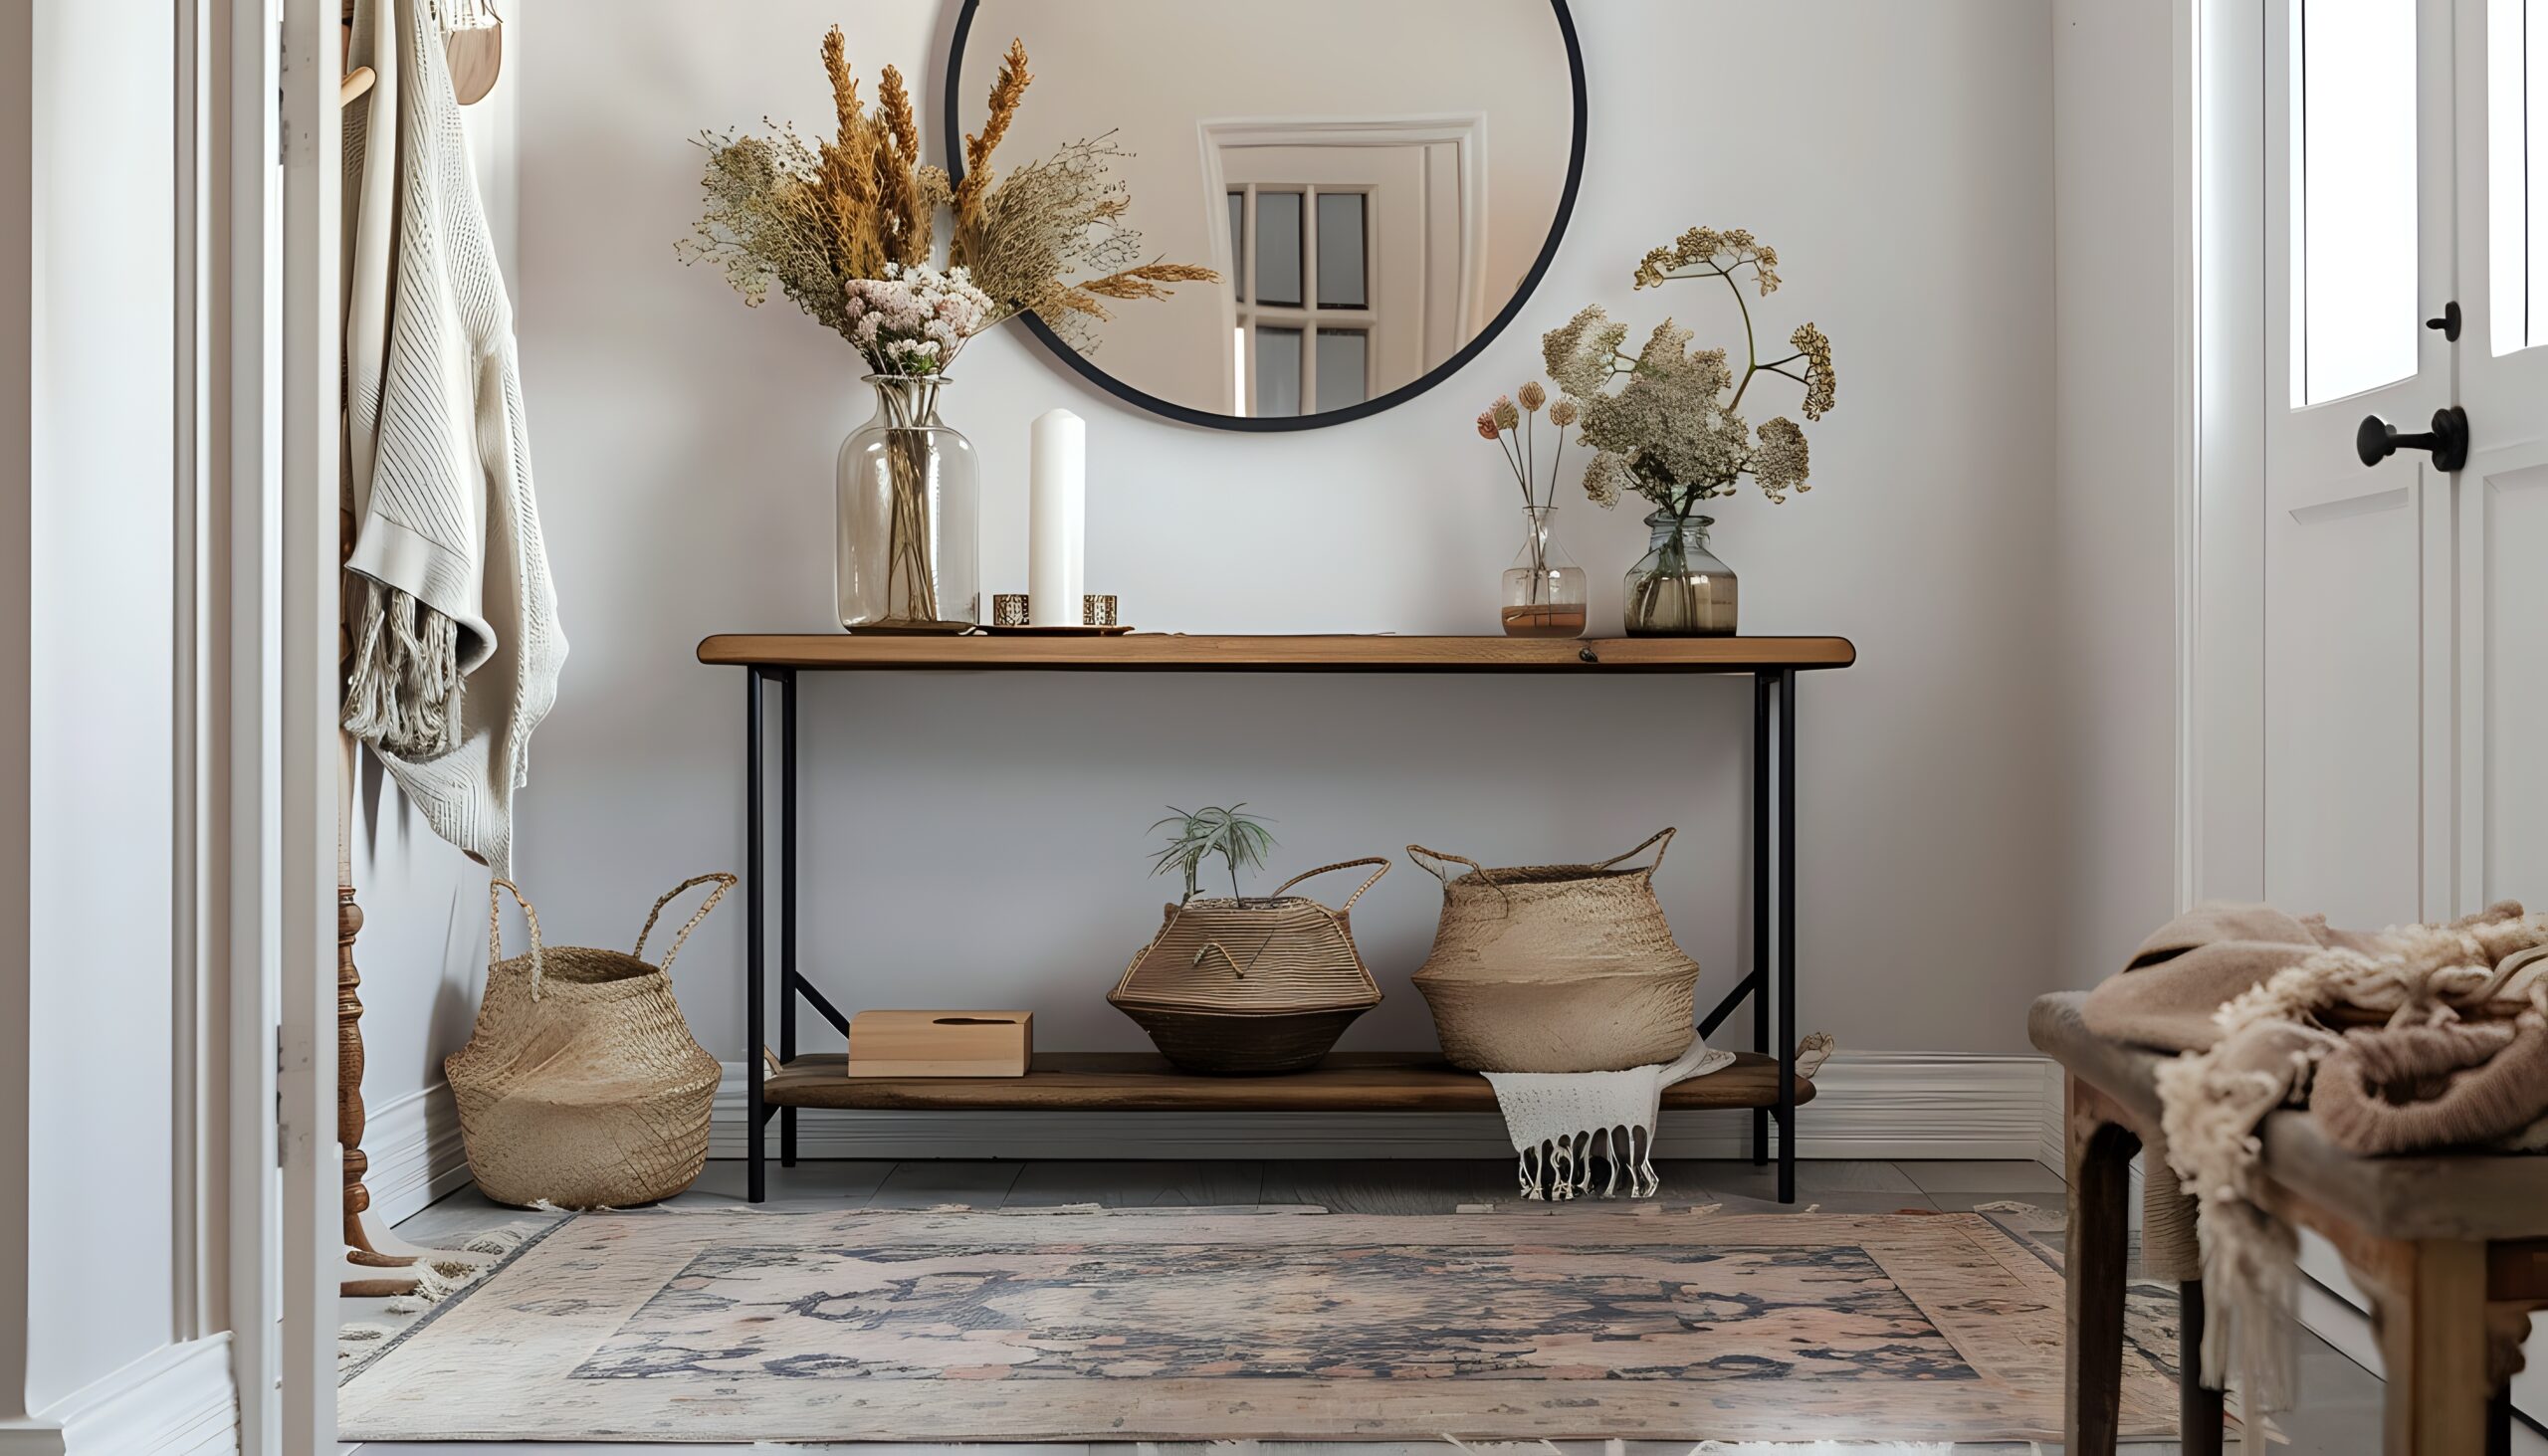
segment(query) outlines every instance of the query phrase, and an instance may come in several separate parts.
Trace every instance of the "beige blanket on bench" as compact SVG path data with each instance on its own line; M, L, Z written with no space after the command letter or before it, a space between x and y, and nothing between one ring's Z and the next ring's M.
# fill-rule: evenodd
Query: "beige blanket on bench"
M2295 917L2262 905L2208 905L2168 923L2085 1001L2082 1020L2101 1037L2181 1053L2158 1072L2166 1162L2201 1207L2202 1271L2209 1301L2224 1314L2206 1333L2202 1373L2215 1385L2238 1373L2251 1412L2284 1408L2293 1387L2288 1318L2296 1290L2296 1235L2259 1206L2257 1125L2278 1106L2309 1106L2337 1145L2365 1155L2527 1140L2548 1110L2548 925L2509 901L2456 922L2368 933L2332 930L2320 916Z

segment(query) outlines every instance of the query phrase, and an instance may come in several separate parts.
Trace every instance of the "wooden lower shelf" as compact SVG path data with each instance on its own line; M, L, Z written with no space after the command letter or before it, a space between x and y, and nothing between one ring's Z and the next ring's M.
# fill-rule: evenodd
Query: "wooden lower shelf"
M800 1056L765 1081L764 1101L778 1107L894 1111L1347 1112L1493 1112L1497 1104L1484 1077L1455 1069L1432 1053L1338 1053L1310 1072L1258 1077L1215 1077L1178 1072L1154 1054L1038 1053L1026 1077L973 1079L848 1078L845 1054ZM1776 1107L1779 1069L1773 1057L1739 1052L1733 1066L1665 1089L1665 1109L1719 1110ZM1801 1076L1796 1081L1796 1103L1811 1101L1814 1085Z

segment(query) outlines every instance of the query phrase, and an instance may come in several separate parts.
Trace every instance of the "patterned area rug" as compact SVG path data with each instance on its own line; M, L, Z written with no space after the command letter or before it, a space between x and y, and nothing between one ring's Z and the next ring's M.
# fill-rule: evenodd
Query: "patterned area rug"
M1981 1215L1656 1215L1388 1217L1284 1213L774 1213L720 1209L586 1216L558 1223L488 1279L435 1311L346 1379L339 1396L345 1440L995 1440L1555 1438L2008 1440L2057 1436L2062 1362L2060 1276L2043 1258ZM2173 1433L2174 1389L2141 1341L2127 1356L2124 1427L2135 1436Z

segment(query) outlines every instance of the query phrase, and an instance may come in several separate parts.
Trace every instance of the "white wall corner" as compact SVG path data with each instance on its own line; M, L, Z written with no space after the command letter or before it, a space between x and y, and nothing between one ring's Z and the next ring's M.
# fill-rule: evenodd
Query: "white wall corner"
M1509 1155L1512 1147L1494 1114L1384 1113L1348 1114L846 1112L808 1111L800 1115L799 1153L802 1158L915 1158L1477 1157ZM1800 1155L1810 1158L2036 1158L2042 1146L2042 1101L2050 1062L2035 1056L1843 1051L1826 1064L1816 1081L1817 1097L1799 1112ZM1669 1158L1731 1158L1748 1154L1748 1113L1667 1114L1657 1141L1657 1155ZM714 1114L711 1156L730 1159L745 1155L743 1065L727 1063ZM777 1155L774 1118L768 1153Z
M0 1456L234 1456L239 1450L239 1410L231 1360L231 1337L226 1333L188 1343L165 1346L22 1422L0 1425Z

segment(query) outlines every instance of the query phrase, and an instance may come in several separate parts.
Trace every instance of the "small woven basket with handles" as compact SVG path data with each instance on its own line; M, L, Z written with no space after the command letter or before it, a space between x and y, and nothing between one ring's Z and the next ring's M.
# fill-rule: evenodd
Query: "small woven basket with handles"
M1374 857L1327 865L1295 877L1265 899L1199 899L1166 907L1163 929L1133 960L1107 999L1148 1032L1163 1055L1181 1070L1216 1075L1273 1074L1315 1068L1355 1019L1379 1003L1383 995L1359 955L1348 924L1351 908L1389 869L1389 860ZM1377 867L1339 909L1284 893L1315 876L1355 867Z
M1700 966L1676 943L1651 885L1675 830L1667 828L1630 851L1597 864L1488 868L1466 858L1409 845L1409 858L1444 882L1444 904L1432 950L1412 981L1428 1002L1446 1058L1456 1066L1477 1071L1553 1073L1610 1071L1673 1062L1695 1037L1694 997ZM1620 864L1652 847L1653 863L1623 870ZM1467 865L1467 873L1449 875L1448 865Z
M694 1038L677 1004L667 972L691 933L739 880L719 872L690 880L655 902L633 951L543 945L535 912L512 883L497 879L490 889L490 964L487 988L469 1044L446 1061L472 1174L488 1197L505 1204L548 1203L567 1208L627 1207L659 1201L688 1188L705 1164L720 1065ZM716 886L676 935L660 965L642 959L646 942L667 905L685 892L708 883ZM527 954L503 957L499 912L506 893L522 905L531 937Z

